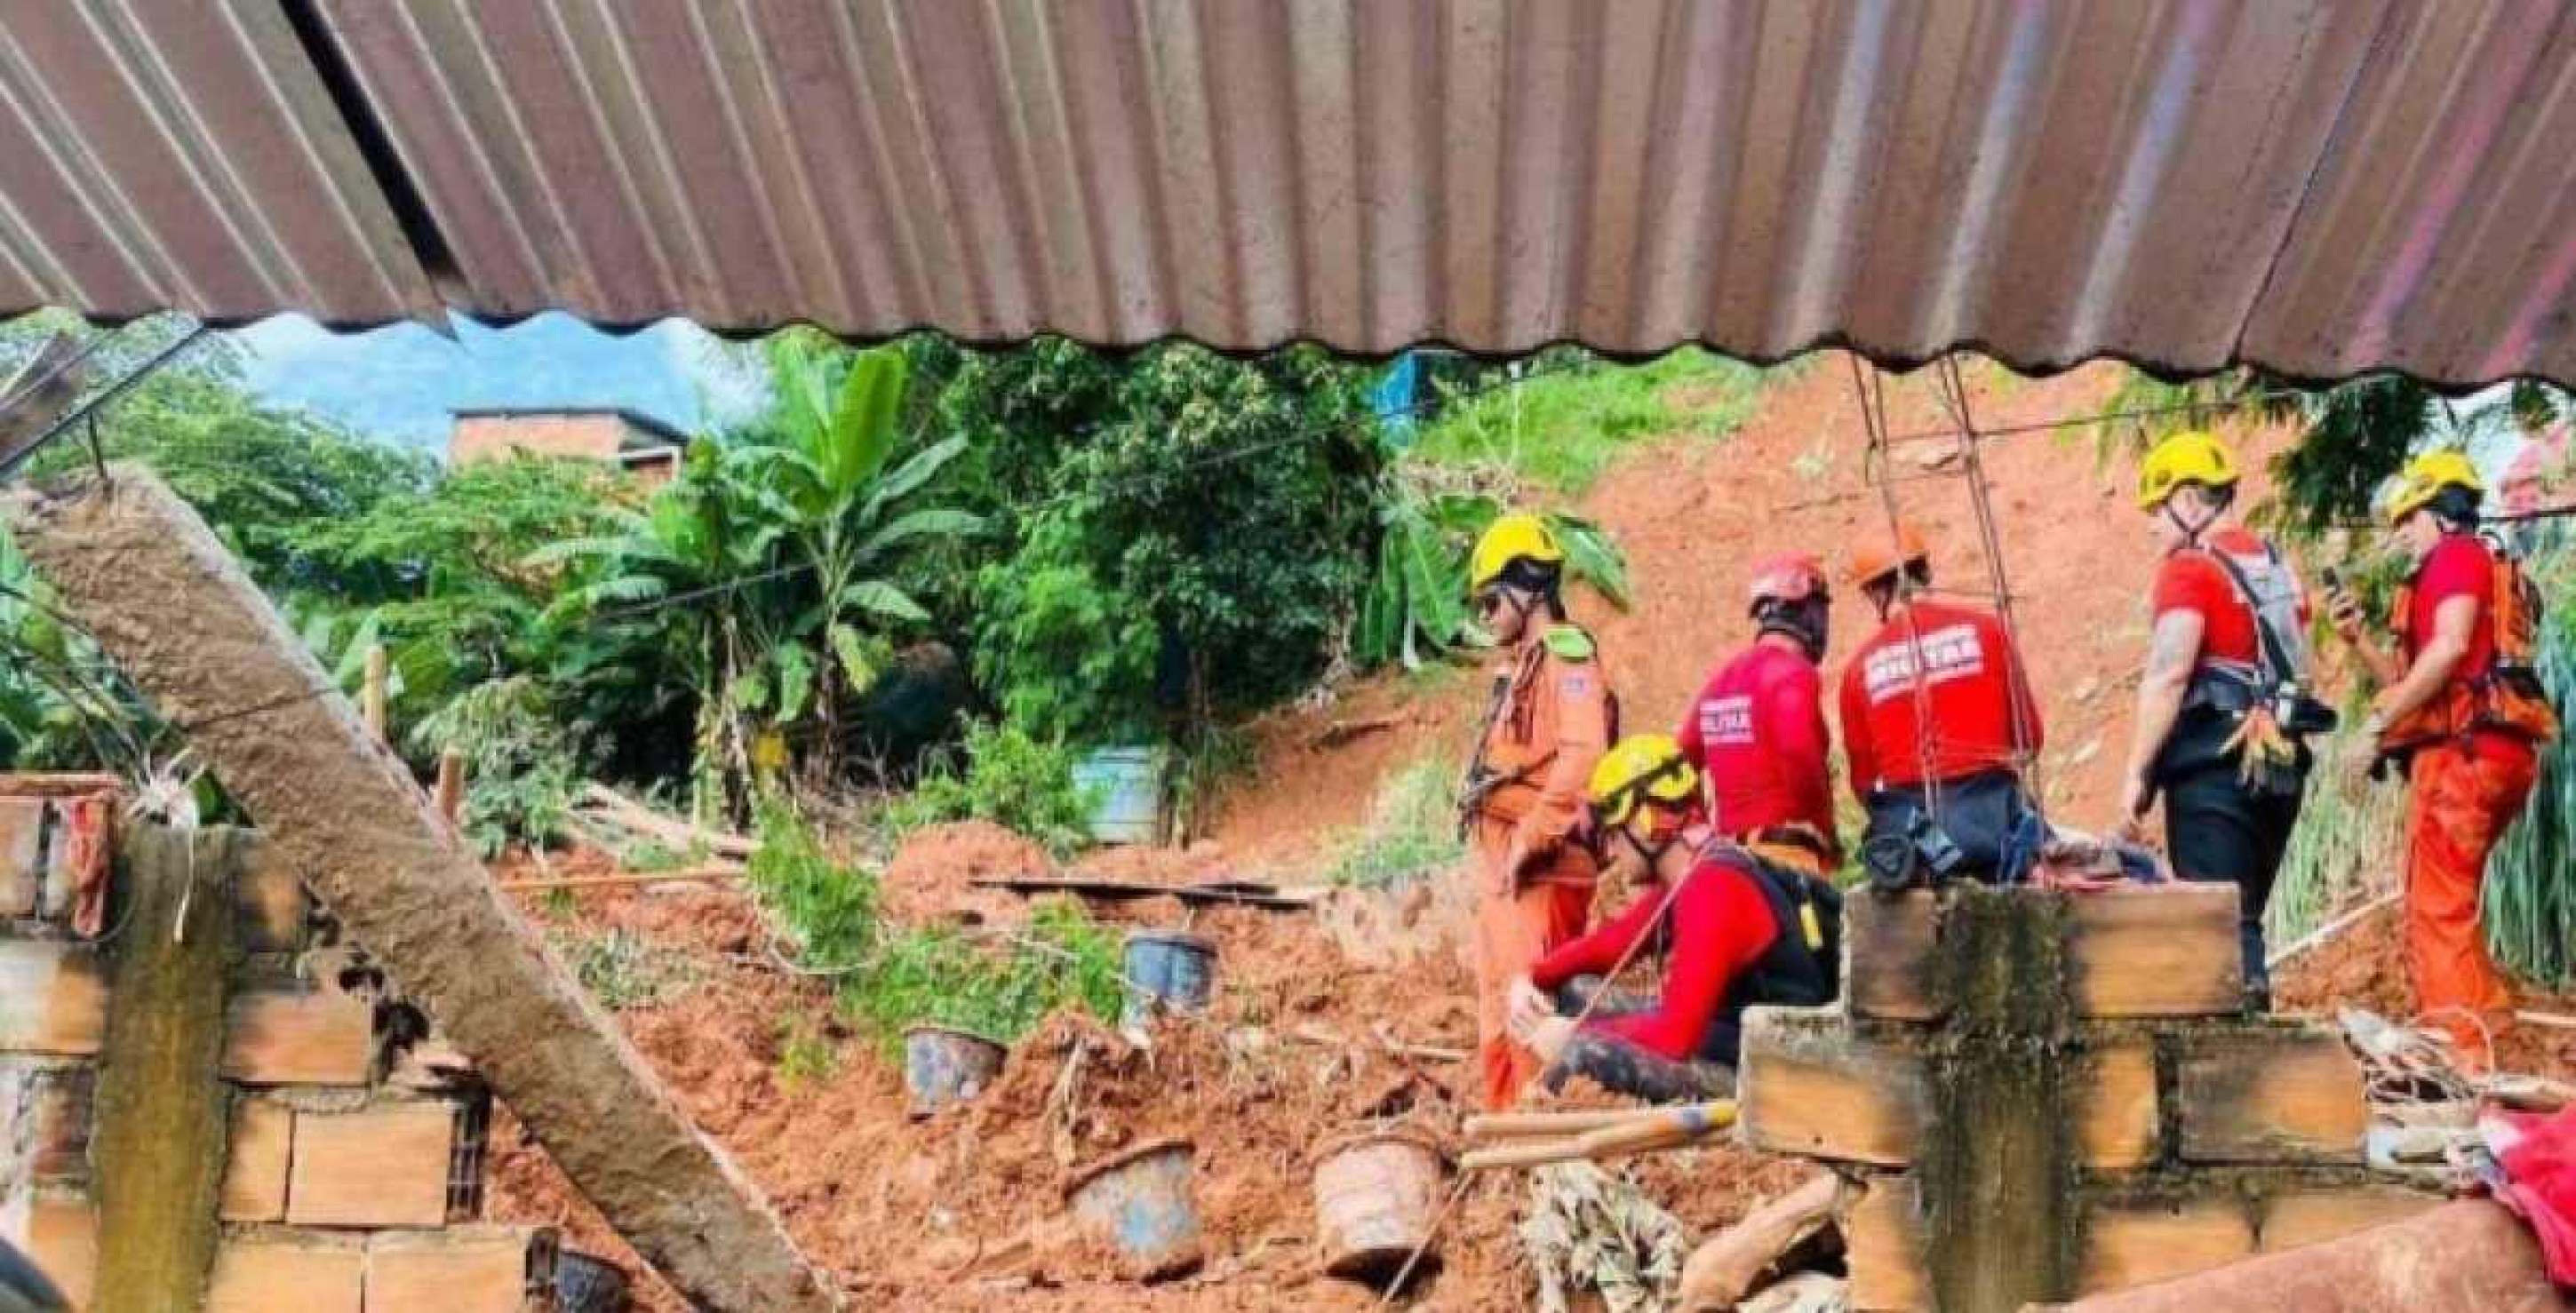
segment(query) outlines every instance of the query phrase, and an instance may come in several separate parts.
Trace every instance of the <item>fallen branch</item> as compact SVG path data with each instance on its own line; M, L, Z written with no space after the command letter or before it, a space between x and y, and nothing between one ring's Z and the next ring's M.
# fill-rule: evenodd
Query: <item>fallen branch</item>
M1825 1172L1789 1193L1763 1203L1732 1226L1698 1246L1685 1263L1676 1303L1683 1309L1730 1309L1744 1300L1764 1274L1780 1265L1780 1260L1832 1221L1842 1205L1847 1187L1840 1177Z
M625 872L596 876L527 878L499 881L498 888L510 892L539 892L563 889L629 887L659 883L721 881L741 878L747 873L743 867L732 865L698 867L660 872Z
M1396 715L1383 715L1361 719L1333 721L1309 738L1309 746L1316 749L1331 748L1367 734L1389 729L1403 722L1404 717Z
M2266 962L2267 969L2274 969L2330 940L2377 912L2398 902L2402 896L2402 891L2381 896L2339 917L2271 955Z
M1415 1044L1385 1035L1372 1037L1377 1048L1394 1055L1441 1063L1462 1063L1471 1055L1462 1050ZM1309 1024L1299 1026L1287 1032L1289 1038L1323 1047L1350 1048L1358 1042L1323 1027Z
M744 836L713 830L662 814L597 782L586 783L581 794L583 802L601 814L597 817L685 852L701 848L720 856L746 860L757 850L758 842Z
M2532 1010L2520 1010L2515 1013L2516 1019L2522 1022L2551 1028L2568 1029L2576 1029L2576 1016Z

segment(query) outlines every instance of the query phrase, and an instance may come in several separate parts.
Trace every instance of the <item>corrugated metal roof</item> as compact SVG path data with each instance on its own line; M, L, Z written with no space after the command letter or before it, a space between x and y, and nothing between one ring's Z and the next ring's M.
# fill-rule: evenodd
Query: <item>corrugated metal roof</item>
M2392 366L2454 384L2528 372L2576 380L2576 7L2563 0L636 0L632 0L284 0L315 15L350 72L361 136L380 130L438 240L428 257L454 306L495 318L559 307L613 325L682 315L731 331L806 319L861 338L927 324L981 340L1055 331L1111 343L1179 334L1234 348L1308 338L1372 353L1427 341L1512 351L1566 338L1625 352L1695 341L1757 359L1840 341L1900 363L1973 344L2025 366L2052 367L2107 352L2191 372L2245 359L2311 378ZM264 278L200 300L234 318L295 305L347 322L387 314L385 281ZM84 2L138 37L109 75L163 61L193 25L184 7ZM297 190L244 189L240 210L272 227L314 201L310 178ZM229 31L266 66L291 62L233 3ZM195 101L231 106L217 79L189 77ZM120 246L136 221L108 210L98 232ZM379 207L357 226L378 250L391 223ZM345 142L344 130L306 125L299 139ZM232 162L241 141L193 141Z
M48 0L11 6L0 28L0 307L68 306L112 320L173 308L223 320L300 307L339 324L437 316L441 306L340 115L275 0Z

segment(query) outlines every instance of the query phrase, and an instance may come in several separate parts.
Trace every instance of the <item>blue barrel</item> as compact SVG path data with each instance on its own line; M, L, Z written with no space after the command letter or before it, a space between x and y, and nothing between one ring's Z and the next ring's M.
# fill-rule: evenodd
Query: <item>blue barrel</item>
M1120 1025L1125 1029L1140 1029L1157 1010L1189 1014L1204 1013L1212 997L1217 954L1216 944L1205 936L1175 931L1140 931L1129 934L1124 942L1122 971L1126 985Z
M918 1024L905 1030L905 1082L911 1098L909 1113L914 1120L925 1118L944 1108L973 1098L991 1083L1000 1070L1007 1052L1004 1045L988 1037L949 1027Z
M1154 1140L1079 1171L1065 1189L1076 1220L1090 1233L1115 1247L1136 1279L1149 1280L1177 1276L1196 1268L1201 1262L1201 1236L1193 1189L1194 1145L1184 1138Z
M1073 767L1074 783L1094 799L1089 828L1094 841L1109 844L1150 844L1159 840L1163 771L1160 751L1151 747L1098 749Z

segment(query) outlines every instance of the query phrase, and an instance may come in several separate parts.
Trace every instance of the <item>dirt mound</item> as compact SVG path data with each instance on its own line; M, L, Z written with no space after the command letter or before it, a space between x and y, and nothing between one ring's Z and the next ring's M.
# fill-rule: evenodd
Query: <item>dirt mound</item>
M1026 918L1026 900L1006 891L974 887L976 879L1051 874L1055 864L1044 850L1014 831L985 820L969 820L924 827L906 838L881 876L881 910L893 919L919 924L943 921L971 924L1005 924Z
M2396 1021L2413 1020L2416 1009L2406 973L2402 906L2391 906L2364 919L2287 965L2276 975L2275 996L2278 1009L2331 1016L2342 1007L2360 1007ZM2566 1079L2576 1075L2576 1029L2546 1021L2525 1020L2507 1029L2498 1039L2496 1062L2501 1070ZM2547 1017L2576 1016L2576 997L2518 986L2517 1008Z

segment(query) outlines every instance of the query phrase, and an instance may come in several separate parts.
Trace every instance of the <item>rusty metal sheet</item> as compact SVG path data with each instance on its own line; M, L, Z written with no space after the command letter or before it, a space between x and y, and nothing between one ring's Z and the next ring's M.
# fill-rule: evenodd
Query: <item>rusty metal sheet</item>
M863 339L926 325L985 341L1056 332L1113 344L1180 334L1234 349L1305 339L1372 354L1430 341L1508 352L1568 339L1629 353L1694 341L1758 360L1841 343L1901 365L1970 345L2037 369L2112 353L2178 372L2249 361L2311 378L2393 368L2458 385L2523 373L2576 381L2576 5L2567 0L288 0L350 77L335 105L279 12L256 0L81 0L8 25L0 55L0 187L0 306L58 299L115 314L166 303L233 318L297 307L352 324L418 310L426 267L452 306L497 319L558 307L611 326L682 316L737 333L805 320ZM350 142L380 135L399 205L374 195Z
M115 321L172 308L221 321L297 307L337 325L436 315L439 302L330 96L275 0L48 0L11 6L0 28L0 312L57 304Z

